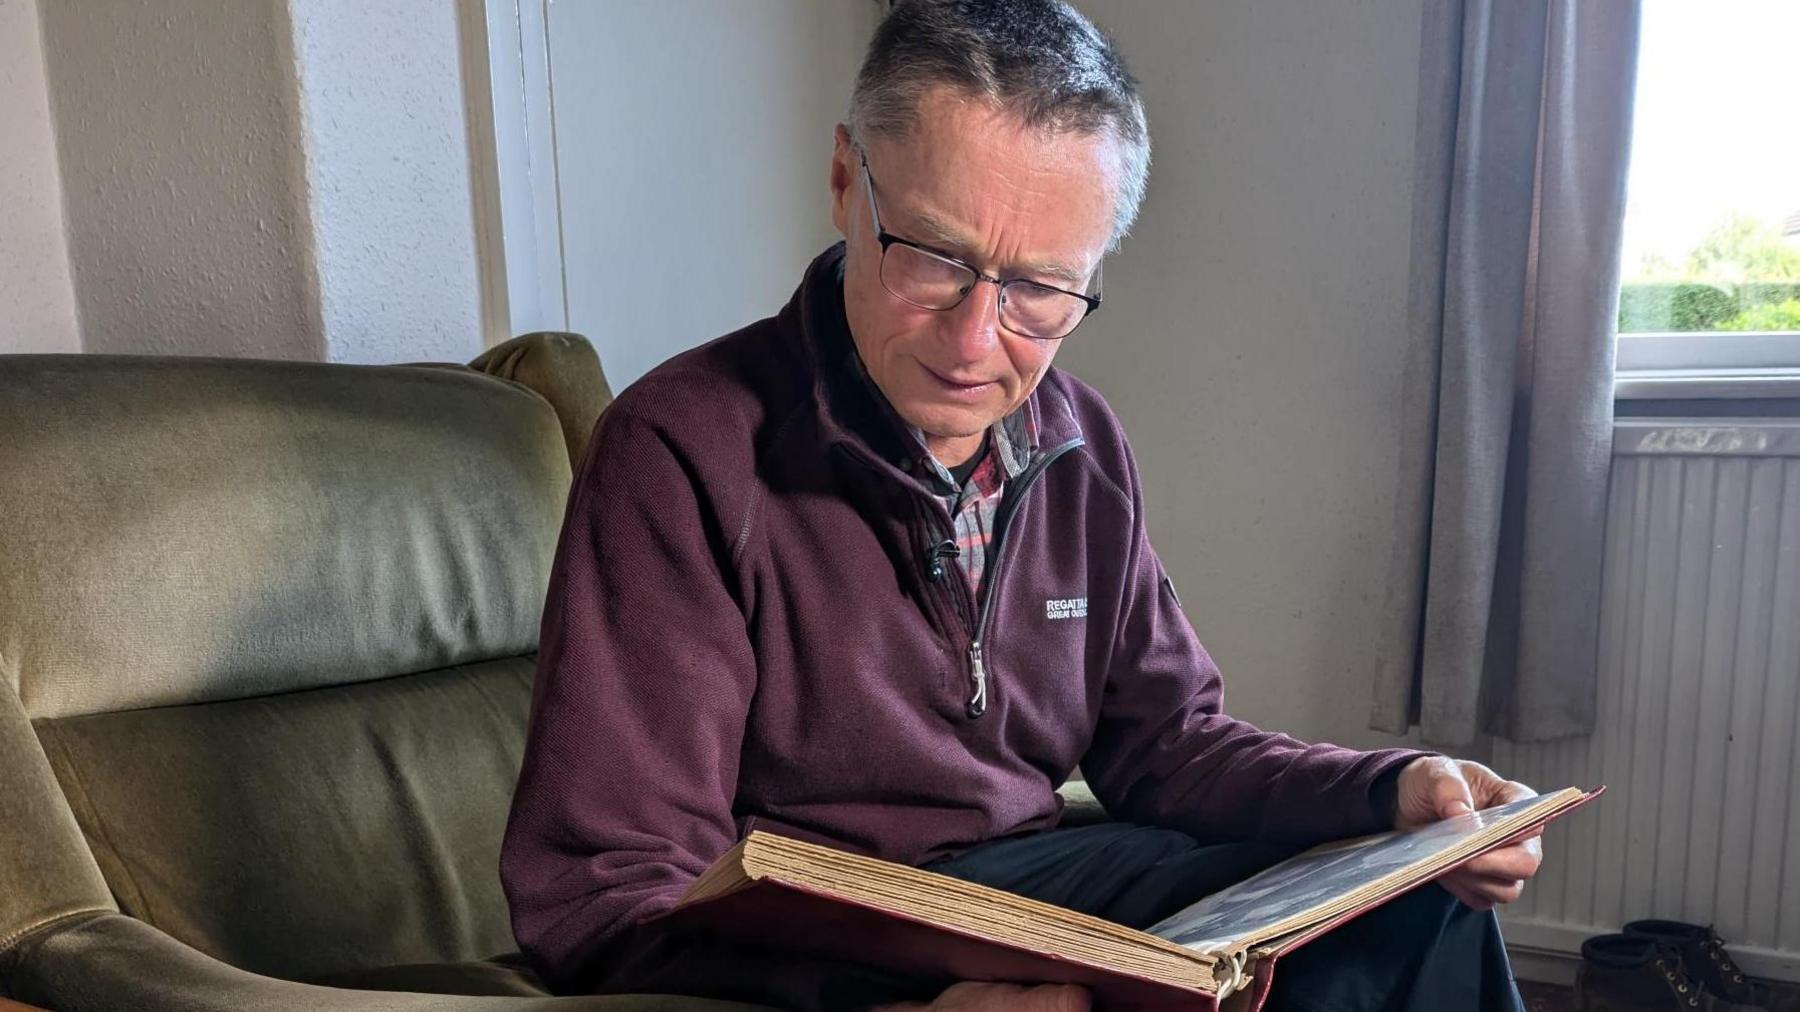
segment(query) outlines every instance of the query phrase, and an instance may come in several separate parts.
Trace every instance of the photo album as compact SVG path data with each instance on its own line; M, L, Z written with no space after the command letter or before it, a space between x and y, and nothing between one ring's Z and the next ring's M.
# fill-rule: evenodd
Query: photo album
M944 979L1079 984L1091 989L1097 1009L1255 1009L1266 993L1279 957L1351 918L1557 819L1602 793L1569 788L1427 825L1317 846L1191 905L1143 931L978 884L786 837L755 831L707 869L666 917L694 930L751 942L779 937L785 948L817 956L877 964L900 972Z

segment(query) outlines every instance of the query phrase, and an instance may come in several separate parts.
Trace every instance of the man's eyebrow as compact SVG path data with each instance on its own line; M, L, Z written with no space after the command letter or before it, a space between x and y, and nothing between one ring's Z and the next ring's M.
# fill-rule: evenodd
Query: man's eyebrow
M923 244L936 247L961 259L967 259L975 245L964 231L928 211L921 209L907 211L906 216L910 224L916 225L920 234L917 240ZM1048 277L1065 282L1072 287L1078 287L1087 283L1090 274L1073 265L1050 261L1006 265L1005 276Z
M924 210L913 210L905 213L911 224L916 225L920 235L918 241L930 245L941 247L944 252L954 253L960 256L970 252L974 245L966 233L932 213Z
M1073 266L1055 262L1042 262L1037 264L1023 265L1022 273L1028 276L1042 276L1052 278L1063 282L1072 289L1078 289L1088 283L1090 274Z

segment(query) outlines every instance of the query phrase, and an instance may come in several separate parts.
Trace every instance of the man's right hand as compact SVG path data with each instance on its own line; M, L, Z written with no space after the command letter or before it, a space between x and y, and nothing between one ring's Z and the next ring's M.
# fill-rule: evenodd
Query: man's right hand
M876 1007L870 1012L901 1012L905 1010L928 1010L932 1012L1088 1012L1091 1006L1091 997L1086 989L1076 985L1042 985L1028 987L1014 984L971 982L962 982L949 987L928 1005L916 1002L890 1004Z

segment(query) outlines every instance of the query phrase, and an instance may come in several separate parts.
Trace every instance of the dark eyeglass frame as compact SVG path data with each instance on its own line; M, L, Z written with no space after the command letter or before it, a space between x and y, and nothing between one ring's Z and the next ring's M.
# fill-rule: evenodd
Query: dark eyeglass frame
M961 305L979 282L992 283L999 289L1000 298L997 310L1001 324L1008 332L1035 340L1061 340L1073 333L1086 318L1099 308L1103 300L1101 295L1077 292L1042 283L1029 278L1004 279L984 272L963 260L944 252L890 233L882 226L874 192L875 188L865 150L858 145L862 174L877 240L881 248L883 264L890 246L900 245L967 271L976 281L967 286L955 302L948 306L939 307L920 304L893 290L883 276L882 286L897 298L919 308L935 311L947 312ZM1046 337L1022 333L1007 325L1003 313L1008 291L1012 286L1027 286L1074 297L1086 304L1082 316L1061 335ZM1096 268L1096 281L1100 274Z

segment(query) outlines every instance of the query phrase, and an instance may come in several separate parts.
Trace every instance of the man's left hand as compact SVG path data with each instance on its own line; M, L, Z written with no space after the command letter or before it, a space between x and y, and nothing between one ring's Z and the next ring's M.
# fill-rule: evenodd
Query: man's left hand
M1404 766L1397 781L1396 827L1406 829L1534 796L1537 792L1520 783L1506 780L1480 763L1437 756L1419 758ZM1479 857L1438 880L1439 884L1470 908L1486 911L1501 903L1514 902L1522 893L1525 881L1534 875L1542 862L1541 825L1523 839Z

